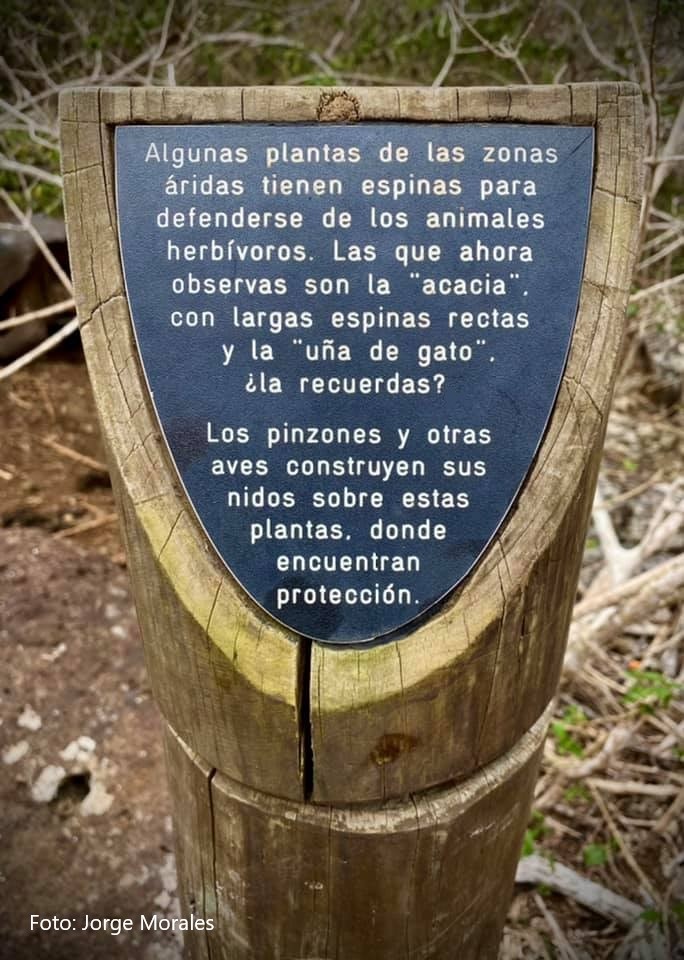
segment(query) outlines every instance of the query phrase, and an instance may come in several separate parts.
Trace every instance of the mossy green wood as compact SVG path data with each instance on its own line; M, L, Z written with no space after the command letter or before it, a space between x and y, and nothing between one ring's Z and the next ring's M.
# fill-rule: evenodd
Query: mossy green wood
M76 90L62 98L64 179L73 264L85 348L124 512L153 686L164 715L179 735L213 766L253 786L291 797L302 795L300 741L312 741L314 800L363 801L407 793L463 776L507 750L540 715L556 688L623 329L622 316L632 265L640 191L641 108L638 88L627 83L572 86L427 90L391 88L331 91L267 88L205 90L171 89ZM114 124L135 122L308 121L347 120L514 121L596 125L597 154L588 250L577 325L561 390L545 440L515 508L469 581L424 625L396 644L364 650L333 651L313 644L310 667L297 638L270 620L238 587L209 548L183 496L158 433L133 344L119 257L113 199L112 140ZM311 703L299 712L310 685Z
M64 187L71 257L83 343L124 526L133 583L153 691L160 709L173 730L214 766L244 782L281 796L301 797L299 694L300 653L296 638L273 622L243 593L208 546L170 464L152 409L135 348L120 264L115 214L112 141L113 124L150 115L152 102L161 110L165 103L176 121L204 118L196 103L190 108L187 94L118 90L78 90L64 95L61 102ZM240 90L202 93L206 119L240 120L242 113Z

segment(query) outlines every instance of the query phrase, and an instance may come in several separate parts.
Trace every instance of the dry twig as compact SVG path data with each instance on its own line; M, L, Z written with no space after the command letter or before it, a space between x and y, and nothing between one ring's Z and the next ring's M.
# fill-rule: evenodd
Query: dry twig
M523 884L542 884L567 897L607 919L629 927L643 911L643 907L582 876L570 868L558 862L552 863L543 856L533 854L522 859L519 864L516 875L516 882Z

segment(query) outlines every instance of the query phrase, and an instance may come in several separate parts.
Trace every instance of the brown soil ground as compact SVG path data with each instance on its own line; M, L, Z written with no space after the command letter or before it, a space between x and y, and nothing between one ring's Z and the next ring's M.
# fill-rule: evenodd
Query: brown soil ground
M86 915L101 917L169 916L176 908L171 826L164 778L159 719L148 689L126 573L104 556L78 548L38 530L0 529L0 647L4 664L0 708L0 751L3 775L0 781L0 860L3 884L0 900L0 956L12 960L47 957L53 960L106 960L116 956L145 959L178 957L178 945L168 935L138 932L116 938L79 931L31 933L30 916L71 918L80 928Z
M71 918L80 926L86 915L103 917L172 916L177 909L171 823L164 774L159 718L149 692L109 480L106 473L78 455L101 462L103 454L87 376L80 349L76 345L18 374L0 390L3 414L0 441L0 653L3 662L0 707L0 959L105 960L170 960L180 957L180 943L169 933L146 931L113 936L81 932L30 932L30 914ZM67 452L49 445L54 438Z
M80 347L76 341L44 361L21 371L0 387L0 408L2 412L2 431L0 435L0 527L36 527L102 553L121 565L124 560L108 474L87 461L102 463L104 456L89 383ZM63 450L50 445L55 440Z

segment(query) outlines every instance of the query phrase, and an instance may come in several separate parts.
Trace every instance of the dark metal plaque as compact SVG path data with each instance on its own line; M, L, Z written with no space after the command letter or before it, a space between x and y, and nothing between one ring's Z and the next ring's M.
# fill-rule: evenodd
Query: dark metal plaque
M140 355L162 430L190 502L217 552L236 579L269 614L300 634L337 645L382 639L424 615L470 572L508 514L534 459L555 402L574 326L583 269L593 165L593 128L518 124L363 123L354 125L242 124L117 127L116 174L121 249L129 303Z

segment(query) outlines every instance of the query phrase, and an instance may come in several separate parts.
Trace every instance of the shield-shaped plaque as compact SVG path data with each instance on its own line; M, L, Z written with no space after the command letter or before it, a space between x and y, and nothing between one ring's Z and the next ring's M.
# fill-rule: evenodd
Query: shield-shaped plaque
M534 124L358 124L350 125L269 124L131 125L116 130L116 181L122 257L130 309L143 367L164 437L192 507L221 559L252 598L279 621L301 634L330 644L384 640L428 612L470 573L510 511L536 455L557 396L577 311L586 242L593 159L593 128Z

